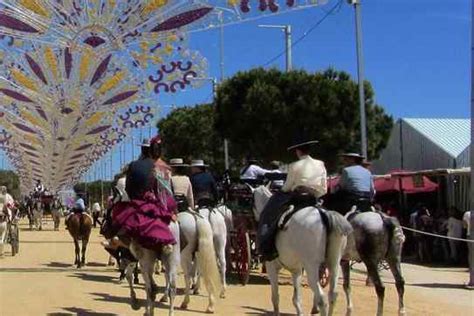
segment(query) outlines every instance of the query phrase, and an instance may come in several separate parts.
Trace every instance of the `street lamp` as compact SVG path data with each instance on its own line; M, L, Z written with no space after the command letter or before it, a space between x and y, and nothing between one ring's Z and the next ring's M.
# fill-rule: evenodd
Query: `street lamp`
M190 80L194 80L199 81L199 80L204 81L210 81L212 84L213 100L215 103L217 96L217 88L218 84L216 78L206 77L199 77L195 78L190 78ZM230 163L229 162L228 141L226 137L224 140L224 155L225 171L229 170Z
M367 146L366 123L365 95L364 88L364 72L363 74L364 66L363 60L362 41L361 11L360 5L361 6L360 0L347 0L349 4L354 6L355 12L356 43L357 53L358 77L359 96L360 116L361 145L361 154L367 158Z
M286 55L286 71L288 72L292 70L292 32L291 25L258 25L258 27L265 28L274 28L281 29L285 34L285 39L286 45L285 49Z

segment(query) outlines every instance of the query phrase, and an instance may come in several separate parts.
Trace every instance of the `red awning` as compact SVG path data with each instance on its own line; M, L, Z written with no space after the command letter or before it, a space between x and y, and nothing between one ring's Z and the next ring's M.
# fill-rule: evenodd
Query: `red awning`
M405 174L398 172L397 173L385 175L385 176L376 177L374 181L375 189L377 193L397 192L402 191L407 194L422 193L433 192L438 189L438 184L432 181L427 177L422 175L416 174ZM328 179L328 191L332 193L335 189L339 181L339 176Z

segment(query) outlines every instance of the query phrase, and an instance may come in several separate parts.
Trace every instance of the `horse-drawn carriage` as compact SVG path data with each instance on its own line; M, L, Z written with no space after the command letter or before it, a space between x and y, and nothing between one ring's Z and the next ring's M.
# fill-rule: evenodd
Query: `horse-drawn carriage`
M257 236L257 219L254 210L254 201L252 189L260 185L268 185L271 191L278 191L281 187L280 183L286 179L286 174L280 173L269 173L264 177L257 179L236 180L229 186L227 194L227 204L232 211L233 217L233 226L230 232L228 258L230 270L236 273L240 282L244 285L248 283L251 270L257 268L261 261L257 252L256 242Z

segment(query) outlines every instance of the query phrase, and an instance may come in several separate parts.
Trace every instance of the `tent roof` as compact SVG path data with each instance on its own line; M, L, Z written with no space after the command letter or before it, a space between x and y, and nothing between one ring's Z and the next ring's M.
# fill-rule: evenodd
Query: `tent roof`
M402 121L408 124L436 145L442 149L454 158L458 157L470 144L471 123L470 119L444 119L422 118L403 118Z

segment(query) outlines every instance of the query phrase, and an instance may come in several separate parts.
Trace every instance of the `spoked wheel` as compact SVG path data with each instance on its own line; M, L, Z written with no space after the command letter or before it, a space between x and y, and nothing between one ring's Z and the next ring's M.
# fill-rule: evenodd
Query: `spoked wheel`
M319 272L319 281L320 285L324 288L328 285L329 281L329 271L324 263L320 265Z
M235 252L235 260L236 271L238 275L240 281L242 285L246 285L248 283L250 274L251 258L250 238L248 232L244 230L239 230L236 237L237 241Z

